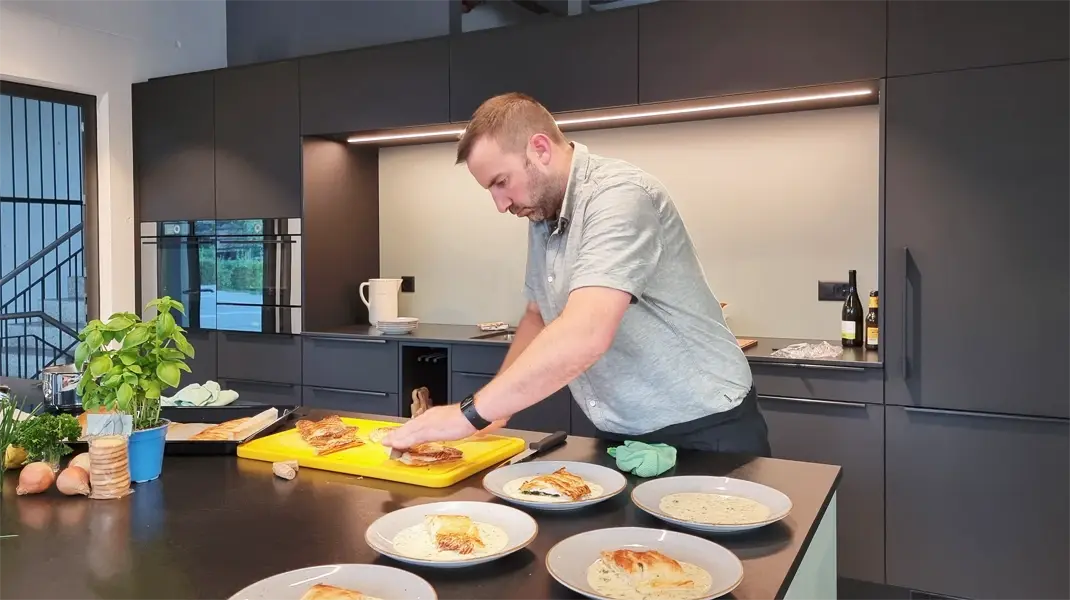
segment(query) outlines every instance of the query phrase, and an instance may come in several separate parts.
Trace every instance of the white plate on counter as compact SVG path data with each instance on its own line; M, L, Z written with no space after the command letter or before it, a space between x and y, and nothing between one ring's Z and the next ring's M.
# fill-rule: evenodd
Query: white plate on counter
M416 505L393 511L377 519L365 532L365 540L372 549L395 560L416 565L441 568L458 568L489 562L525 548L536 538L538 527L534 519L526 513L510 506L486 502L464 501L448 501ZM431 516L465 516L477 523L484 546L465 554L454 552L438 552L427 526Z
M625 489L627 481L621 473L613 469L591 463L568 461L529 461L497 468L487 473L483 479L483 487L489 492L497 497L514 504L535 509L553 511L572 510L602 502L620 493ZM590 495L579 500L520 495L519 485L529 478L554 472L563 467L569 472L583 478L591 491Z
M642 510L659 519L684 527L706 532L725 533L745 531L762 527L783 519L790 513L793 505L789 497L778 490L755 482L726 477L704 476L675 476L647 481L633 488L631 495L633 503Z
M601 600L614 600L619 597L604 589L597 589L592 579L598 579L603 562L602 551L629 550L640 552L654 550L676 561L683 571L681 579L694 581L698 586L674 596L691 600L707 600L727 594L736 588L743 579L743 564L733 553L717 543L689 534L666 530L637 527L620 527L589 531L566 538L552 547L546 555L546 569L558 582L578 593Z
M437 594L431 585L424 579L407 571L393 567L367 564L336 564L303 568L275 575L254 583L231 596L229 600L299 600L315 586L321 584L358 592L383 600L437 600Z

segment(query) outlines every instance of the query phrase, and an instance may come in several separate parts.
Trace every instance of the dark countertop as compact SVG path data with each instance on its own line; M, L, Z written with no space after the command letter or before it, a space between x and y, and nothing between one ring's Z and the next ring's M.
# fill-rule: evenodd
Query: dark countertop
M398 335L385 335L370 325L351 325L323 332L305 332L305 336L314 337L366 338L382 338L410 342L493 344L507 346L510 341L499 338L483 339L473 339L474 336L487 335L494 332L484 332L475 326L427 323L420 323L413 333ZM777 362L786 363L846 366L878 369L884 367L877 351L868 351L863 348L844 348L842 357L835 359L789 359L769 356L775 350L796 342L820 342L821 340L758 337L754 336L739 335L736 337L757 340L758 344L743 351L751 362ZM840 342L831 340L828 343L838 346Z
M364 543L363 534L368 525L388 511L423 503L450 500L502 502L481 488L481 473L448 488L432 489L303 468L293 482L274 477L269 463L232 457L167 456L160 480L135 486L135 493L115 501L62 496L53 488L39 495L16 496L17 470L6 474L0 506L0 534L13 537L0 538L0 598L225 598L257 580L288 570L321 564L368 563L399 566L428 579L441 599L580 598L556 582L545 569L544 558L551 546L568 536L593 529L619 526L668 527L631 504L628 493L638 479L628 474L629 488L617 497L584 509L560 513L530 511L539 524L539 536L526 549L484 565L455 570L414 567L378 555ZM785 520L752 532L722 536L692 532L723 544L744 562L744 579L731 598L782 598L841 478L840 466L697 452L680 452L673 474L729 475L773 486L792 498L793 511ZM613 467L604 442L572 436L545 459L589 461ZM530 440L541 436L514 431ZM312 417L330 414L312 410Z

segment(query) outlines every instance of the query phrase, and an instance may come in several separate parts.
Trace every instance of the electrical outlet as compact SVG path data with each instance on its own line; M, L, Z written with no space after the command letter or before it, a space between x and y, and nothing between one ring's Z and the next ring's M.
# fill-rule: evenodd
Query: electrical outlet
M845 298L849 289L849 283L845 282L840 282L818 281L818 301L827 301L842 302Z
M414 276L402 276L401 291L402 292L412 293L415 292L415 280Z

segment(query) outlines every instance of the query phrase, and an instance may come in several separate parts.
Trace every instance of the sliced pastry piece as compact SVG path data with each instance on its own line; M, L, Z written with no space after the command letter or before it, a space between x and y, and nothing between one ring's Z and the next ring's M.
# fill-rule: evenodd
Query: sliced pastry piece
M637 551L628 549L620 549L601 552L603 563L613 571L624 575L638 591L676 589L687 589L694 586L695 582L685 575L683 568L676 560L656 550Z
M437 549L441 551L452 551L462 554L470 554L478 547L482 548L484 544L476 524L470 517L462 515L427 515L425 520L428 531Z
M428 442L426 443L418 444L406 450L398 460L408 466L418 466L447 463L463 459L463 452L459 449L436 442Z
M314 449L317 455L326 455L350 448L362 446L364 442L358 435L359 427L346 425L338 415L332 415L319 421L299 420L295 425L302 439Z
M190 440L207 441L233 440L233 434L240 430L245 423L250 421L251 417L243 417L208 427L189 438Z
M325 584L315 584L310 588L301 596L300 600L369 600L372 598L358 591Z
M377 443L381 443L384 438L389 431L399 428L396 426L385 426L374 429L369 435L369 438L372 442Z
M520 493L538 496L546 496L560 498L567 497L575 501L582 499L590 494L591 490L583 478L566 470L564 466L551 473L537 476L523 483L520 487Z

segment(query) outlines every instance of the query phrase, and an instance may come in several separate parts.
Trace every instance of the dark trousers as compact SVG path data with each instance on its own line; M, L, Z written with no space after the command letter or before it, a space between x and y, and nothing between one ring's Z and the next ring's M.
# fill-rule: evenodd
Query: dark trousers
M740 405L728 411L673 425L645 434L624 436L602 431L602 437L616 441L633 440L649 443L664 443L681 450L685 449L718 452L739 453L770 458L771 453L766 422L758 407L756 389L752 387Z

